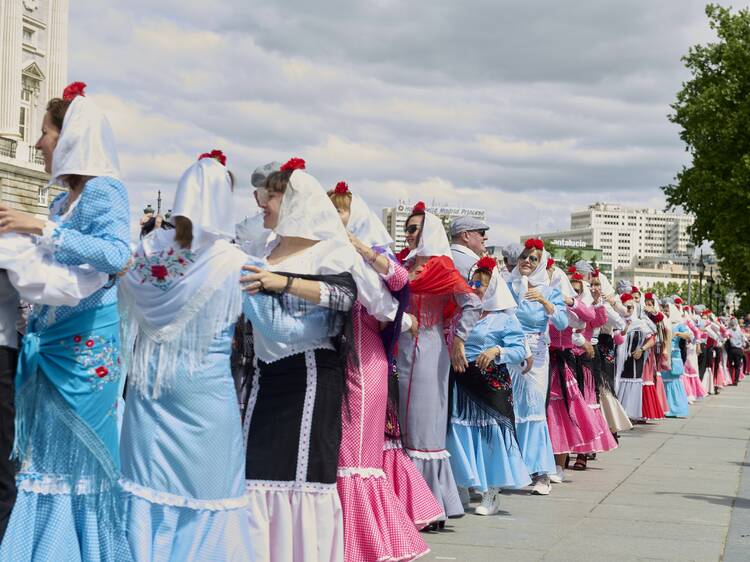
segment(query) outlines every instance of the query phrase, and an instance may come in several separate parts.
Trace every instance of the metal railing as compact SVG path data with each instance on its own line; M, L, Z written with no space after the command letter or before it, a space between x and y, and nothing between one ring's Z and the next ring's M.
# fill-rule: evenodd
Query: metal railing
M4 157L14 158L16 157L17 141L0 137L0 156L6 156Z
M44 159L40 151L37 150L35 146L29 146L29 154L28 161L34 163L38 165L44 165Z

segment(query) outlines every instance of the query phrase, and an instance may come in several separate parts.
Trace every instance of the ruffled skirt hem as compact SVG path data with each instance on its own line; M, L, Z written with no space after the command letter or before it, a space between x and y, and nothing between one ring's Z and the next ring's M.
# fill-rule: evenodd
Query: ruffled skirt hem
M544 420L530 420L516 423L516 430L520 449L527 469L530 475L543 473L550 474L554 474L556 469L552 444L546 419Z

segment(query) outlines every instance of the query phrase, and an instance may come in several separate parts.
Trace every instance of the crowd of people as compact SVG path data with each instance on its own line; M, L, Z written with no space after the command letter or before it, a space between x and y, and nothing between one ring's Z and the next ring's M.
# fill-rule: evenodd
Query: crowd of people
M52 202L46 221L0 205L0 512L0 561L195 561L354 562L414 560L429 551L422 532L440 532L451 518L497 513L503 489L527 489L533 495L549 495L568 469L583 471L594 458L618 447L618 434L648 420L688 416L690 403L741 381L749 368L747 326L675 296L660 300L628 283L613 284L589 262L558 266L538 238L504 248L502 259L486 255L487 224L468 216L453 220L448 234L441 220L418 202L404 224L407 247L395 254L390 235L363 199L343 181L326 191L299 158L259 166L249 177L260 213L234 226L232 215L236 181L221 150L204 153L179 178L170 217L144 221L136 251L131 250L127 188L121 181L114 135L106 118L76 82L49 103L37 147L54 182L68 188Z

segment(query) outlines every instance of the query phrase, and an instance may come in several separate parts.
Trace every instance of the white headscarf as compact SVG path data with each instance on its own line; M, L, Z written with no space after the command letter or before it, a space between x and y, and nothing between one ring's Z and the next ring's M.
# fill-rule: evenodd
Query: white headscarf
M552 278L550 282L550 286L559 290L563 296L575 299L578 295L573 288L567 275L561 268L554 266L553 271Z
M55 182L62 176L71 174L96 177L105 176L119 179L120 175L118 158L114 134L108 120L98 107L89 99L82 96L74 98L67 110L63 122L63 126L53 156L51 182Z
M408 254L406 259L408 260L418 256L428 257L435 256L443 256L452 257L450 246L442 221L435 215L425 210L420 237L417 247Z
M601 291L603 296L607 296L615 294L615 290L606 274L600 271L598 277L596 277L600 280L601 286Z
M172 216L181 216L191 220L193 228L193 250L196 251L220 238L230 239L233 235L232 208L232 184L227 168L214 158L201 158L189 167L179 180L174 202Z
M347 225L347 229L362 242L368 246L389 247L393 245L393 239L378 218L370 209L362 198L357 195L352 194L349 220Z
M315 241L334 239L349 242L347 235L337 211L326 192L314 177L301 169L296 169L291 175L280 206L278 222L274 230L279 236L298 237Z
M510 291L506 283L503 279L497 267L492 270L491 278L482 300L482 310L491 312L500 311L516 308L517 304ZM475 264L470 271L469 276L470 280L478 268Z
M522 276L520 272L518 263L514 268L510 276L510 282L516 295L522 300L529 286L548 286L550 282L547 272L546 266L549 258L549 253L543 249L541 257L534 271L528 276Z

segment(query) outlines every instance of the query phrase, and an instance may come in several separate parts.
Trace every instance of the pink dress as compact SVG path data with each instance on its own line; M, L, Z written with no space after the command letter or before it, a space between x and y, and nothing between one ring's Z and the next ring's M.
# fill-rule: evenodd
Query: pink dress
M657 383L656 348L655 347L648 351L648 355L645 361L642 378L643 382L643 393L642 410L643 418L650 420L664 419L665 415L664 408L658 394ZM661 389L664 393L663 383L659 376L658 383L661 383ZM664 397L664 403L666 403L666 394Z
M557 330L551 322L549 326L550 346L550 399L547 408L547 421L554 454L574 453L576 447L592 442L601 436L602 430L580 391L573 368L574 362L572 336L573 330L570 326L561 331ZM574 306L569 309L583 322L593 321L595 317L594 307L583 303L577 298ZM563 390L561 378L566 386Z
M701 338L701 334L697 327L691 321L687 321L686 325L692 333L694 337L694 341L687 344L687 354L684 369L683 383L689 400L699 400L705 397L706 393L701 383L699 372L698 360L695 342L699 342Z
M347 372L347 387L342 416L342 438L338 465L337 488L343 511L344 531L344 554L346 562L390 561L412 560L427 553L429 549L397 496L383 469L383 452L385 436L383 432L386 410L389 367L382 341L378 321L357 301L354 307L354 340L358 365L351 365ZM392 272L384 279L391 290L398 290L408 282L408 273L400 265L392 264Z

